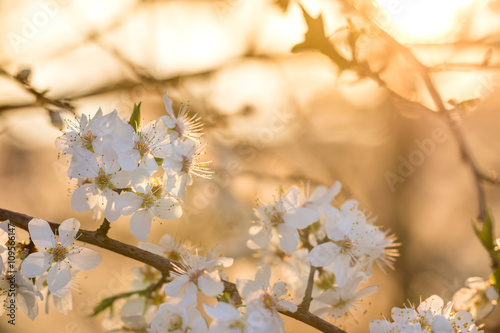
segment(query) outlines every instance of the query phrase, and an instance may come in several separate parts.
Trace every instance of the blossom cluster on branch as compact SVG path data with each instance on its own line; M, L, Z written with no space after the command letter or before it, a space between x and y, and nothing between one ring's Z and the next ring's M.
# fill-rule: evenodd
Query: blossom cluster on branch
M133 269L135 279L129 291L103 300L94 308L94 315L118 308L120 315L106 322L110 332L238 333L285 332L283 314L297 318L312 326L314 322L326 332L344 332L329 322L342 326L361 308L363 298L377 291L377 285L364 286L372 275L373 263L382 269L393 268L398 255L396 237L382 230L360 209L358 201L350 199L337 206L333 203L342 186L339 181L328 187L291 186L288 190L280 188L271 203L260 202L254 210L256 218L249 229L248 247L254 250L260 262L253 279L236 278L235 284L228 282L224 269L233 265L233 259L221 256L219 245L202 256L195 246L165 234L158 245L146 242L154 219L178 219L182 214L181 204L185 199L186 187L192 184L194 176L210 178L211 172L200 158L206 147L201 143L202 125L198 118L189 116L187 106L182 106L178 114L174 114L171 101L165 93L163 100L168 114L141 127L140 104L135 106L129 121L119 118L117 111L105 114L100 110L92 117L82 116L77 122L72 122L56 142L57 147L69 161L67 175L77 183L71 198L71 207L78 212L91 211L94 219L103 219L103 223L96 233L108 240L107 229L122 216L130 216L131 233L139 239L138 248L167 259L172 268L161 272L147 265ZM65 313L72 310L73 277L81 271L94 269L102 260L97 250L75 244L79 237L80 222L70 217L59 225L56 233L47 221L33 217L27 226L31 242L12 240L10 220L0 224L0 299L3 303L0 312L6 312L10 303L17 304L32 321L38 314L38 301L52 299L56 310ZM493 282L471 277L446 306L439 296L433 295L415 308L394 308L391 315L394 322L379 320L370 322L370 331L375 333L404 332L474 333L480 331L474 322L489 315L498 300L498 291ZM11 284L15 284L15 294L8 292Z

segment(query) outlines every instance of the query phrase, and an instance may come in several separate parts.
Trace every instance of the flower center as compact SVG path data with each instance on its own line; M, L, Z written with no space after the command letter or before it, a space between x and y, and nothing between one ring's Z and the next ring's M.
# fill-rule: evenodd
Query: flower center
M197 283L198 280L201 275L203 274L204 270L196 270L196 271L189 273L189 281L195 283Z
M276 309L276 303L274 299L270 294L266 292L261 297L261 301L264 305L264 307L271 311L275 309Z
M139 140L134 142L134 149L138 150L141 156L142 157L147 154L150 150L150 144L146 137L140 134L139 136Z
M59 243L57 243L56 247L53 248L48 251L50 253L54 256L54 262L56 262L63 261L66 257L67 252L68 254L68 250L63 246Z
M178 134L179 137L182 137L183 131L180 126L178 122L176 122L175 125L175 130Z
M162 185L158 183L159 184L156 184L152 185L150 192L144 195L143 196L143 202L141 206L141 208L148 208L152 206L155 202L161 198L162 194Z
M246 325L244 321L242 320L235 320L230 324L228 328L233 329L240 329L238 330L243 331L246 327Z
M90 130L82 136L82 146L89 150L89 151L94 152L93 149L92 144L93 140L97 138L97 136L92 134L92 131Z
M182 318L180 315L176 314L175 314L170 318L169 323L170 327L167 332L171 332L182 329Z
M273 226L277 226L280 224L284 223L283 217L282 214L283 213L277 212L276 211L272 213L270 217L270 224Z
M188 173L189 173L190 170L192 165L192 160L190 159L186 156L182 156L182 165L181 172Z
M113 188L113 186L110 182L109 175L105 173L103 169L101 167L100 169L97 177L95 177L93 182L95 183L100 190L104 190L106 188Z
M340 252L342 253L346 253L350 251L354 246L354 245L350 239L346 237L346 238L340 241L338 245L340 248Z

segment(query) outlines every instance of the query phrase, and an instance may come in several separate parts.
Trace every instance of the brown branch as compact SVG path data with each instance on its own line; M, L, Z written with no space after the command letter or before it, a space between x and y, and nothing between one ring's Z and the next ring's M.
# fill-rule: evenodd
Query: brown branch
M98 234L103 236L107 236L107 234L109 231L110 227L110 223L106 217L103 221L99 228L95 231L97 235Z
M480 71L495 71L500 70L500 65L487 65L475 63L445 63L436 66L430 67L429 71L433 72L452 71L473 71L471 70Z
M334 333L345 333L347 332L333 325L311 313L307 311L301 311L299 310L293 313L286 311L280 311L280 313L300 321L323 332Z
M308 311L310 307L310 304L313 299L312 296L312 292L314 284L314 276L317 268L312 265L310 265L310 270L307 284L305 292L305 294L301 303L298 307L299 311Z
M78 233L78 241L94 245L113 252L149 265L160 271L165 278L169 276L170 272L174 271L174 266L183 268L182 264L178 262L121 242L108 237L98 230L94 231L89 231L80 229ZM295 314L288 311L280 311L280 313L300 321L325 333L344 333L346 332L337 327L303 309L299 309ZM0 221L10 220L11 224L24 230L28 231L28 225L32 217L0 208ZM224 292L228 293L235 302L241 304L241 298L234 283L223 280L225 288ZM48 222L54 232L59 226L59 224L52 222Z
M181 263L163 257L128 244L123 243L114 239L108 237L97 231L89 231L80 229L78 233L78 241L94 245L103 248L132 259L142 262L155 268L167 277L171 271L174 271L174 266L183 267ZM24 214L14 212L0 208L0 220L10 220L11 224L24 230L28 231L28 225L33 217L28 216ZM59 226L59 223L48 222L52 230L56 231Z

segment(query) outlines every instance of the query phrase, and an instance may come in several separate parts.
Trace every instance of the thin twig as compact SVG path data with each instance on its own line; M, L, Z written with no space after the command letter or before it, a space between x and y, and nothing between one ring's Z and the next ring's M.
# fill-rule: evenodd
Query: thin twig
M316 267L310 265L310 270L307 284L304 297L302 301L299 306L298 305L299 310L303 310L307 311L309 310L312 299L312 292L314 284L314 276L316 271Z
M0 67L0 74L7 77L16 82L23 87L25 91L26 91L32 95L36 98L36 103L33 104L33 106L40 106L51 105L56 107L67 111L74 114L75 107L68 101L64 99L55 99L49 98L45 96L48 91L46 90L42 91L38 91L38 90L31 86L27 80L23 80L17 77L12 75Z

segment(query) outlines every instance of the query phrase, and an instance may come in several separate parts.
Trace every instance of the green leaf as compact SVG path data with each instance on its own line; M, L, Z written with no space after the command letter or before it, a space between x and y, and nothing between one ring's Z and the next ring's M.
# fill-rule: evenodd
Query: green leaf
M341 71L349 67L349 61L342 56L331 42L329 38L325 35L323 19L321 14L316 18L314 18L308 14L306 10L301 6L308 29L306 33L304 42L296 45L292 48L292 52L296 53L305 50L315 49L329 57L332 61L338 65Z
M483 221L479 222L474 220L472 223L473 227L476 234L479 239L488 252L494 251L494 224L493 219L489 210L487 210Z
M128 123L133 127L134 131L138 132L137 131L138 126L139 128L140 122L140 109L142 102L140 102L140 103L136 105L134 102L134 107L133 112Z

